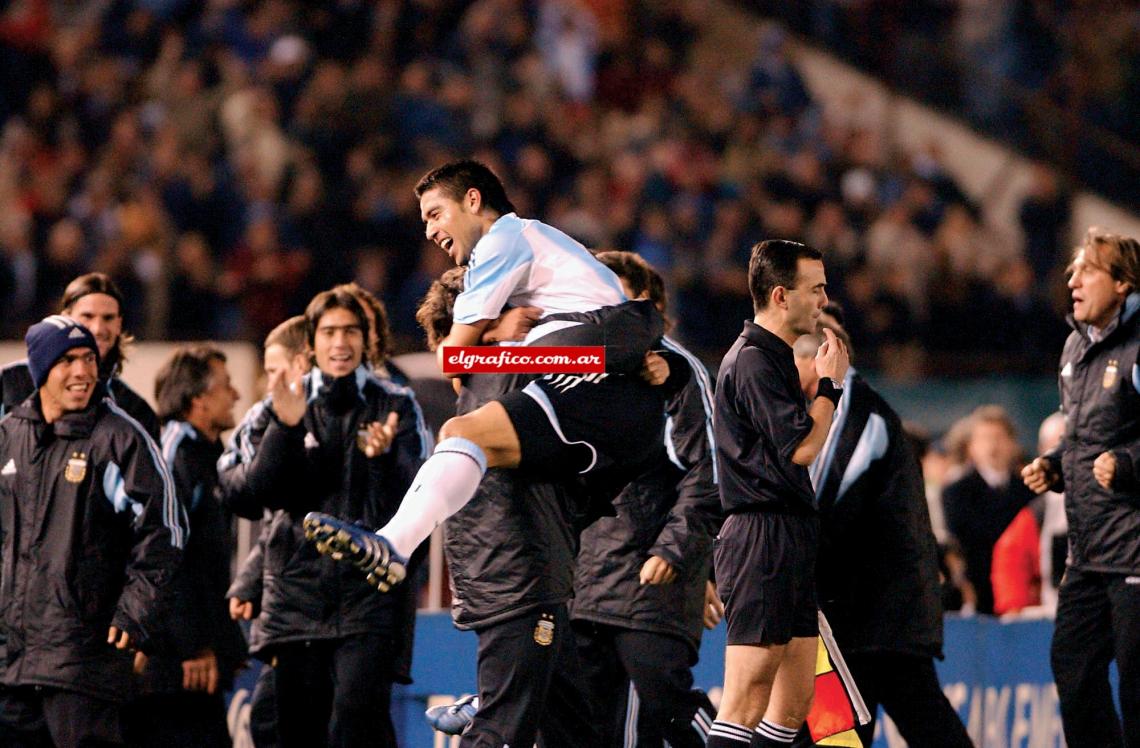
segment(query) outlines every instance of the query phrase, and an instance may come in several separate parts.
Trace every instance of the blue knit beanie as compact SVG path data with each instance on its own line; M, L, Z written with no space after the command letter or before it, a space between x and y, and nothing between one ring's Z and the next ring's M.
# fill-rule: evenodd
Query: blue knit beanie
M37 389L43 386L51 369L62 356L72 349L80 347L92 349L98 358L98 347L93 335L85 326L67 317L59 315L53 315L31 326L26 333L25 340L27 347L29 371Z

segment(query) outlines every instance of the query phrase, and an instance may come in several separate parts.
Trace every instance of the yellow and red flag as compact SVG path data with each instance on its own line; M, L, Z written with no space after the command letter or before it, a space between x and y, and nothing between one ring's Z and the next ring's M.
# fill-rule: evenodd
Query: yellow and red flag
M862 744L855 731L856 727L869 723L871 716L845 663L823 612L819 610L819 630L814 699L807 721L812 738L817 745L841 748L862 748Z

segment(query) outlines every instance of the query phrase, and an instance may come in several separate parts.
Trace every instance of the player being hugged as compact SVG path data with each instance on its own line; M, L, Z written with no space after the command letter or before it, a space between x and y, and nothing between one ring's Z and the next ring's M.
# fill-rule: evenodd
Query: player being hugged
M482 163L463 159L430 171L415 187L427 236L467 271L464 290L455 301L453 325L438 349L442 367L445 347L479 345L505 307L530 307L543 314L522 343L529 345L605 345L607 373L587 377L545 376L444 424L436 450L420 470L394 518L374 533L324 514L312 513L305 518L307 535L323 553L355 563L382 592L404 578L407 557L438 525L471 501L488 467L536 469L557 475L585 474L605 493L612 496L662 448L664 396L682 382L668 381L665 387L649 387L669 380L669 365L651 349L663 333L663 321L650 301L627 301L618 278L570 236L539 221L518 218L500 180ZM621 412L623 429L615 429L611 417Z

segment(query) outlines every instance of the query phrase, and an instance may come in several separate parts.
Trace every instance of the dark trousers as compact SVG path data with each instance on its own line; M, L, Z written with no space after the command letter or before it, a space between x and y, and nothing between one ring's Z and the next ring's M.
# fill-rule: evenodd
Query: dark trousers
M847 654L845 660L872 718L868 724L857 728L856 732L864 746L872 745L878 708L882 707L895 723L901 735L910 746L929 746L933 748L972 748L973 744L961 720L942 692L931 657L889 653ZM814 745L805 725L794 742L795 748L803 748Z
M366 745L378 748L393 748L397 745L390 713L391 677L388 665L392 649L389 637L376 634L362 634L335 640L318 640L286 644L277 649L275 677L279 743L282 747L313 748L353 748Z
M227 726L225 704L221 693L212 694L186 691L178 693L146 695L129 704L125 710L126 733L132 748L231 748L232 742Z
M249 723L251 739L255 748L276 748L279 744L276 704L276 672L273 667L265 666L260 672L251 697Z
M540 608L516 618L478 630L477 673L480 707L460 742L462 748L530 747L537 741L542 748L600 748L597 732L589 718L588 705L579 680L579 663L566 605L560 604Z
M24 686L4 689L0 703L0 720L6 748L100 748L125 745L122 734L120 705L78 693L53 688Z
M1051 650L1051 661L1059 696L1066 742L1070 748L1113 748L1117 746L1140 747L1140 579L1123 575L1080 571L1070 568L1066 572L1058 593L1058 607ZM1114 708L1108 677L1109 662L1115 659L1120 677L1120 699L1124 723Z
M691 691L693 680L690 667L691 647L680 637L576 620L573 625L594 720L602 730L602 744L608 748L636 745L640 748L661 748L666 740L674 748L704 747L708 727L716 713L702 692ZM702 707L705 714L696 714Z

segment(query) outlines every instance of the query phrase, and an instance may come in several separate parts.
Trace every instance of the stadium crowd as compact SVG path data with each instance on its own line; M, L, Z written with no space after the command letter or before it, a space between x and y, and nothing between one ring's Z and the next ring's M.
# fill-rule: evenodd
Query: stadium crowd
M437 254L424 251L410 187L417 174L452 155L474 153L504 175L523 214L545 218L592 247L636 250L661 270L675 300L676 334L709 363L721 356L748 311L748 293L735 272L756 235L794 236L831 249L838 278L833 295L853 311L851 333L867 365L912 372L1048 371L1034 351L1059 346L1063 300L1059 276L1069 197L1054 175L1043 168L1021 211L1025 247L985 226L977 206L947 174L935 143L917 153L893 153L853 110L823 112L800 77L784 34L772 29L757 49L707 54L706 4L697 0L610 3L428 0L350 1L323 7L281 0L195 3L124 0L77 4L33 0L8 7L0 35L6 83L0 95L0 296L7 311L4 332L13 337L51 308L68 279L89 269L110 273L128 294L127 325L149 339L261 339L278 319L298 312L317 289L352 278L389 305L398 350L421 347L412 319L416 303L442 269Z
M1131 94L1140 78L1140 59L1135 52L1138 30L1136 8L1128 4L1041 2L1033 0L974 2L967 0L921 0L900 4L809 0L794 4L760 1L747 5L776 18L885 82L968 121L970 125L1031 155L1047 159L1095 190L1121 202L1135 202L1139 194L1135 185L1140 163L1137 98Z

